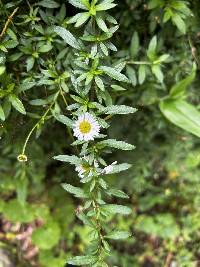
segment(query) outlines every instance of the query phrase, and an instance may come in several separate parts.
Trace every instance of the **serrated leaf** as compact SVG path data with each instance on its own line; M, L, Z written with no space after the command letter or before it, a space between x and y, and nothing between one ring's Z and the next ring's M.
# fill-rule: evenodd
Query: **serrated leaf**
M78 214L77 217L86 225L91 226L89 227L94 227L93 223L92 223L86 215L82 212Z
M132 145L122 141L118 141L114 139L109 139L102 141L97 144L103 147L108 147L124 150L131 150L135 149L135 146Z
M83 12L85 13L81 13L81 15L76 21L75 27L79 27L83 25L89 18L90 17L90 13L88 12Z
M88 10L88 8L79 0L69 0L69 3L76 7L81 9Z
M103 81L97 76L95 76L95 82L99 89L103 91L105 91L105 89Z
M59 161L71 163L69 164L73 165L80 165L82 164L82 160L78 157L73 155L72 156L64 155L60 155L53 157L54 159Z
M112 232L104 237L107 237L105 238L116 240L122 239L126 239L131 236L131 233L126 231L114 231Z
M96 17L96 21L98 26L102 31L107 32L108 32L108 29L106 24L102 17L99 15L97 16Z
M127 194L120 190L114 189L109 189L107 192L108 196L109 195L115 196L121 198L128 199L129 197Z
M62 184L63 189L72 194L76 197L79 198L87 198L87 196L85 192L83 191L84 190L78 187L75 187L69 184Z
M131 208L130 208L126 206L113 204L105 204L107 205L102 205L102 209L110 213L115 214L119 214L128 215L132 213L132 212Z
M67 117L63 115L57 115L55 116L56 120L57 120L71 128L73 128L73 124L74 124L72 120Z
M122 74L119 72L115 70L117 69L105 66L101 66L99 69L103 71L109 76L114 79L118 81L129 83L130 83L129 79L123 74Z
M9 95L9 100L14 108L21 113L25 115L26 113L25 109L22 102L21 101L16 95L12 94Z
M76 49L81 50L82 48L80 43L69 31L62 27L58 26L56 26L55 28L54 26L54 31L69 45Z
M89 256L78 256L73 258L67 261L69 262L67 263L77 266L90 265L95 263L96 261L97 263L98 258L96 256L92 256L88 255Z
M96 4L96 8L95 6L96 11L105 11L113 8L117 5L113 3L112 2L114 1L106 0L101 3L97 5Z
M138 110L136 108L128 107L130 106L120 105L113 105L106 107L102 112L105 114L112 115L116 115L114 114L118 115L129 114L134 113Z
M131 164L123 163L121 164L114 165L113 164L112 169L109 173L111 174L115 173L119 173L123 171L127 170L133 166Z
M52 0L45 0L38 2L37 5L47 8L57 8L61 5L60 4Z

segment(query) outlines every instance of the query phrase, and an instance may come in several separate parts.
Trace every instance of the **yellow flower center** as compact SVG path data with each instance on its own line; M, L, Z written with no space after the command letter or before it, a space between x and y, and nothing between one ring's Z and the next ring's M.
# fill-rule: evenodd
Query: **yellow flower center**
M86 172L90 170L90 166L82 165L81 166L84 171L85 172Z
M91 125L88 121L84 120L85 121L82 121L79 125L80 132L83 134L86 134L90 132L91 130Z

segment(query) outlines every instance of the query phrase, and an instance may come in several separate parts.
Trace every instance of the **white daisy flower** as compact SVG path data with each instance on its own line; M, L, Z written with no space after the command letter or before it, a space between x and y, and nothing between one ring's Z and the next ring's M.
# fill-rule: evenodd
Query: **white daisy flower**
M87 112L78 117L78 120L75 122L74 127L74 136L78 138L78 140L85 141L95 140L94 139L94 138L99 136L100 126L97 121L95 117L89 113L88 114Z
M113 168L113 166L117 164L117 161L114 162L110 165L106 166L103 170L102 173L106 174L110 174L112 172Z
M90 176L91 175L90 171L90 167L89 167L85 165L82 165L78 166L74 169L77 171L80 178L84 178L84 174L86 174L86 172L89 172Z
M88 157L83 157L85 158L82 158L85 162L86 163L82 162L84 163L80 165L75 168L76 172L77 171L80 178L84 178L84 177L87 172L87 176L90 177L94 174L93 173L94 169L99 167L98 163L95 159L94 164L94 166L90 166L89 164L89 160Z

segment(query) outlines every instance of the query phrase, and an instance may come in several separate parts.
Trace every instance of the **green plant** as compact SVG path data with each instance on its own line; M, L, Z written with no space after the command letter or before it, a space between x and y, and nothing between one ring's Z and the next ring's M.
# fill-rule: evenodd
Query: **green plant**
M134 113L136 109L123 105L113 105L111 96L109 92L109 87L115 89L115 85L111 79L121 82L129 82L125 75L121 73L125 65L123 63L110 65L105 59L109 54L109 50L117 50L109 40L117 29L116 23L115 19L107 14L106 10L113 8L115 5L112 0L99 2L95 0L90 3L87 1L70 1L74 6L88 11L87 12L79 13L70 19L67 23L75 23L75 27L80 27L89 19L83 35L75 38L69 31L62 27L55 27L55 32L69 45L75 49L75 57L71 77L73 89L69 91L74 103L66 108L71 111L73 120L59 113L55 114L56 117L74 131L74 135L78 140L73 142L73 146L81 147L78 156L60 155L55 157L56 160L67 162L75 166L80 178L80 182L85 184L85 190L68 184L63 184L63 188L67 191L71 193L76 197L85 199L85 205L77 211L77 215L82 222L91 228L89 235L90 237L90 244L85 256L78 256L69 260L69 264L78 265L107 266L105 256L111 254L111 249L108 243L109 239L123 239L130 236L130 232L107 228L107 222L111 214L120 214L127 215L131 213L131 209L123 205L111 204L107 203L103 198L108 195L126 199L128 196L122 191L109 187L105 180L106 175L123 171L128 169L130 165L126 163L120 164L116 162L108 165L102 157L103 153L108 153L113 149L130 150L134 149L134 146L122 141L118 141L114 139L106 139L106 134L100 134L100 129L107 129L109 126L109 120L115 115L122 115ZM109 22L110 27L106 25L105 19Z

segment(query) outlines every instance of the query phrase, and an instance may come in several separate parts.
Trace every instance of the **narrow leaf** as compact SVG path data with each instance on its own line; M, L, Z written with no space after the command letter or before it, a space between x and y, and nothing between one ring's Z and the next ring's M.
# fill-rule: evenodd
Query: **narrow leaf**
M111 204L105 204L107 205L103 205L102 208L104 210L110 213L115 214L119 214L128 215L132 213L132 212L131 208L130 208L126 206Z
M63 155L60 155L53 157L54 159L59 161L71 163L69 164L73 165L80 165L82 164L82 160L78 157L73 155L74 156Z
M25 115L26 113L25 109L22 102L21 101L16 95L12 94L9 95L9 100L14 108L21 113Z
M80 41L76 40L78 39L74 37L69 31L62 27L58 26L56 26L55 28L54 26L54 31L68 44L74 48L80 50L82 49L80 42Z

